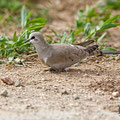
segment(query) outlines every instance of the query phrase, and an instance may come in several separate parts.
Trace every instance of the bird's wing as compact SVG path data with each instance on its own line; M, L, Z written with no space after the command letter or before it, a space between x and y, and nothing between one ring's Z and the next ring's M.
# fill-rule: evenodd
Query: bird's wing
M59 68L57 69L61 68L65 68L71 66L71 65L76 63L80 61L89 55L88 54L88 53L85 49L85 47L75 45L65 44L53 44L52 46L53 50L51 54L47 60L46 64L47 64L53 68Z
M72 44L75 45L79 45L85 47L91 44L92 43L94 43L94 40L90 40L76 44Z

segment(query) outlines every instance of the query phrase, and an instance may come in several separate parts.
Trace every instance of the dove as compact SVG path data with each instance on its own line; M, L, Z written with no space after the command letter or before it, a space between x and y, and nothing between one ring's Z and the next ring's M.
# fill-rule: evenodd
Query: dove
M92 55L97 54L99 53L100 55L104 54L103 51L98 50L98 45L92 45L94 46L85 47L94 42L94 40L89 40L89 41L77 44L66 44L62 43L52 44L48 44L45 40L43 34L39 32L34 32L30 34L29 39L26 40L25 43L30 42L35 46L38 56L41 60L42 62L48 66L49 66L51 71L63 71L67 68L73 65L74 64L79 62L88 57Z

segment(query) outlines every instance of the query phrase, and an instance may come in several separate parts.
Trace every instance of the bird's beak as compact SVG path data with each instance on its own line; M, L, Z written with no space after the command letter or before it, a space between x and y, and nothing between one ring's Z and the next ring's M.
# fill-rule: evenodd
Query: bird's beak
M23 43L26 43L30 41L32 39L28 39Z

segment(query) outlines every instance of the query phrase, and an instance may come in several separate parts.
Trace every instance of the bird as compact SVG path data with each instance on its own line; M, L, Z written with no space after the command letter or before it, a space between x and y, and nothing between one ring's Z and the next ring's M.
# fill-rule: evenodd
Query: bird
M60 72L65 71L65 69L75 64L92 55L98 54L100 55L104 54L104 52L104 51L97 50L99 46L97 45L87 46L90 44L94 42L94 40L88 40L88 41L77 44L67 44L63 43L49 44L45 41L43 34L39 32L34 32L29 35L29 39L26 40L25 43L30 42L35 46L38 56L44 64L50 67L50 71L55 71ZM106 54L108 54L108 52L105 53Z

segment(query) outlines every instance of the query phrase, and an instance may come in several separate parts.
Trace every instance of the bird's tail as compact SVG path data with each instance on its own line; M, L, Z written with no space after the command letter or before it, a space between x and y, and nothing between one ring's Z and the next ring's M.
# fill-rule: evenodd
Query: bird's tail
M100 52L98 49L99 46L98 45L95 45L91 46L85 49L85 51L86 51L90 54L88 55L101 54L101 50Z
M116 51L103 50L101 50L101 54L102 53L101 55L113 54L115 55L120 54L120 50Z
M95 45L91 46L85 49L85 52L86 50L89 54L90 55L96 55L100 56L104 55L108 55L113 54L111 55L116 55L120 54L120 50L116 51L102 50L98 50L99 45L98 47L98 45Z

